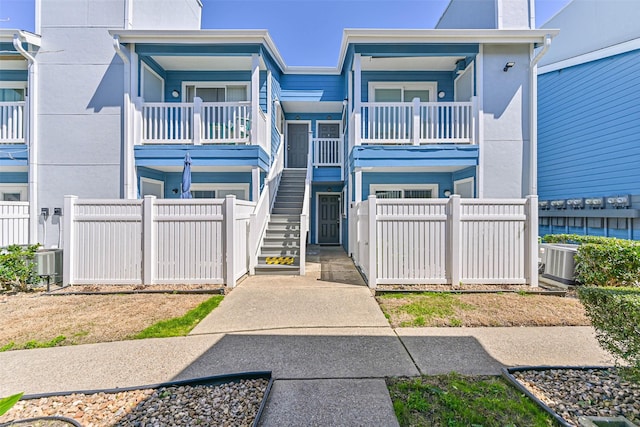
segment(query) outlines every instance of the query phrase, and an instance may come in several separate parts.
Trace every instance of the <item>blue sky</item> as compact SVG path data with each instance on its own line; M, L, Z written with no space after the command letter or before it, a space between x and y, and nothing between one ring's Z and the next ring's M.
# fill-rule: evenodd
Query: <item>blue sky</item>
M343 28L433 28L450 0L203 0L202 28L241 29L268 29L287 65L336 66ZM34 31L34 0L0 0L0 28L16 28ZM536 20L539 27L571 0L536 0Z

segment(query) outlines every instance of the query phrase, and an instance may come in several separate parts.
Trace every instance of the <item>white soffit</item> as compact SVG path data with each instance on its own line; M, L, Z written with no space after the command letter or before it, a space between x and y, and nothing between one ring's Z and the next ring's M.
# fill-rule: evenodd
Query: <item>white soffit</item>
M361 62L362 71L422 71L426 70L433 71L454 71L457 61L465 58L460 56L456 57L404 57L382 58L363 56Z
M251 71L252 60L250 56L152 56L153 60L157 62L162 68L168 71L177 71L181 70L198 71L205 71L220 70L224 71L233 70L244 70ZM260 68L264 68L263 64Z
M27 61L24 59L18 59L14 56L0 56L0 60L2 64L0 69L5 70L27 70Z

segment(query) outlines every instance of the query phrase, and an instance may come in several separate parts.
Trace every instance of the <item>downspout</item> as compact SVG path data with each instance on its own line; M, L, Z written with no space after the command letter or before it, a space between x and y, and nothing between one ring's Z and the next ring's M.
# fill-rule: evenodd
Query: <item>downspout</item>
M112 43L115 51L122 60L124 64L124 88L123 111L123 134L124 140L123 147L124 153L123 158L124 162L123 185L124 198L131 199L135 199L137 196L136 186L134 181L132 172L133 168L133 144L130 126L132 122L130 118L131 111L130 70L130 52L120 44L119 35L114 35Z
M545 35L543 48L538 53L531 61L530 66L530 82L531 92L530 111L529 115L530 119L530 169L529 195L537 195L537 138L538 134L537 125L537 119L538 115L537 110L537 64L550 47L552 39L550 34Z
M37 104L36 100L38 92L36 86L38 72L36 58L22 46L22 40L26 38L21 30L18 33L13 35L13 46L28 62L28 116L27 114L28 125L26 135L26 142L28 149L28 188L29 210L29 243L34 244L38 243L38 190L37 185L38 181L37 177L38 173L38 149L36 129L37 113L36 108Z

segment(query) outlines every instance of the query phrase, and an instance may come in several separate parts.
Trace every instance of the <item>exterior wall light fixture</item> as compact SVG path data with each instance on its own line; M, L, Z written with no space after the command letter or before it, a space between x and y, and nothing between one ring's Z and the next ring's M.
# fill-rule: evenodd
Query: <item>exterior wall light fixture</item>
M452 193L450 189L449 191L448 188L446 191L445 189L443 193L445 197L450 197Z
M503 69L504 72L507 72L510 68L514 67L515 63L516 62L511 61L506 63Z
M174 89L171 93L172 97L174 98L178 98L180 96L180 92L179 91Z
M438 94L438 98L441 99L445 97L445 92L443 91L439 91Z

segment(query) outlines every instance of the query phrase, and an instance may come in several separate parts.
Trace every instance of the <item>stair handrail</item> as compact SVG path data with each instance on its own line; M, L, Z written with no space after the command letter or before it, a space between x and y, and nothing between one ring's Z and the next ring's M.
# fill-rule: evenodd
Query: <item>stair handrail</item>
M267 176L265 179L263 188L255 208L251 216L251 235L250 260L249 264L250 270L250 274L255 274L255 268L258 263L259 252L261 247L276 197L284 165L284 143L281 142L279 146L274 160Z
M301 276L305 276L306 248L307 234L309 231L309 218L311 189L312 173L313 169L312 165L313 143L312 132L309 132L309 139L307 160L304 196L302 210L300 217L300 242L299 246L300 254L299 258L300 266L300 270L299 272Z

